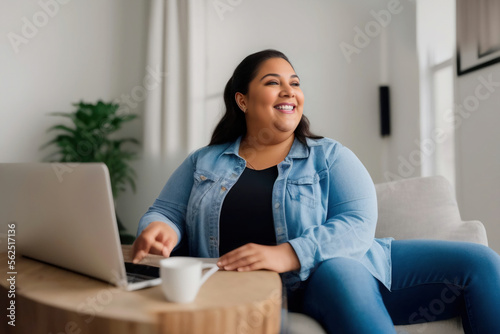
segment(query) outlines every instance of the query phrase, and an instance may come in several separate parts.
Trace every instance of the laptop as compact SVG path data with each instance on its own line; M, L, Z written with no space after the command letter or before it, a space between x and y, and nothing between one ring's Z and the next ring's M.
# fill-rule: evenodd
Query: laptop
M16 252L28 257L99 279L130 291L161 284L158 267L139 265L124 262L117 225L108 169L104 163L0 163L0 221L2 225L15 223L16 228Z

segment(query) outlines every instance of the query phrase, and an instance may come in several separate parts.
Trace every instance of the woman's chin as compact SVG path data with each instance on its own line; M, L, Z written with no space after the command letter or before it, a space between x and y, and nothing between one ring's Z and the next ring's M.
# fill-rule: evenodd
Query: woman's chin
M281 122L279 123L275 123L274 125L277 130L281 133L293 133L298 125L298 123L294 123L290 124L291 123L285 123Z

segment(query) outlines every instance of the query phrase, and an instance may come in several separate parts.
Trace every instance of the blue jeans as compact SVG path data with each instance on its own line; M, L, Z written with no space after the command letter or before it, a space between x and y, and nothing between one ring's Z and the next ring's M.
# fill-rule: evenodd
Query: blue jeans
M314 318L330 333L376 333L385 334L396 333L394 326L435 321L461 316L465 333L484 334L500 333L500 256L488 247L473 243L430 240L395 240L392 244L392 292L379 282L360 264L356 261L345 258L335 258L322 262L311 276L296 289L287 292L289 310L304 313Z

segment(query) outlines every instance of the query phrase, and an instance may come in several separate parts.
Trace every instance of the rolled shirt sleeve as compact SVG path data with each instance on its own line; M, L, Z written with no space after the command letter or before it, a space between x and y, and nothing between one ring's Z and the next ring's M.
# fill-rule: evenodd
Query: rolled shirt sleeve
M376 193L373 182L368 172L361 162L352 151L342 145L333 155L332 161L329 167L329 173L327 205L327 219L323 224L309 227L297 238L289 240L299 259L301 267L298 273L300 281L306 280L314 268L321 262L328 259L338 257L345 257L360 260L373 244L378 213Z

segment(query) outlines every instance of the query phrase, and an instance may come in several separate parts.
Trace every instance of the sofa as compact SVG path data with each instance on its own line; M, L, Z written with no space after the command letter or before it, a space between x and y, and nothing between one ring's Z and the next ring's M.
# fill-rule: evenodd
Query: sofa
M482 223L478 221L462 221L451 184L443 176L434 176L404 179L375 185L377 194L379 212L376 233L376 237L393 237L397 239L435 239L473 242L487 245L487 238L485 229ZM398 334L464 334L459 317L449 320L395 327ZM283 334L326 334L323 328L315 321L306 315L290 312L284 318Z

